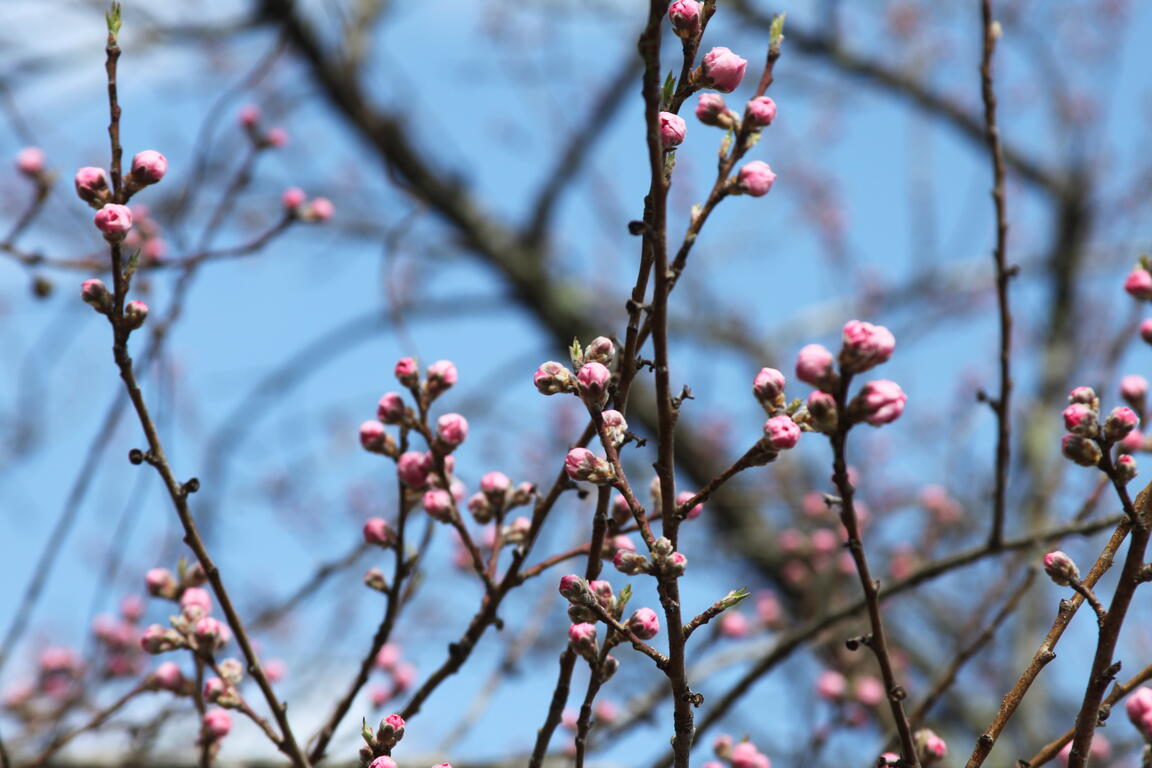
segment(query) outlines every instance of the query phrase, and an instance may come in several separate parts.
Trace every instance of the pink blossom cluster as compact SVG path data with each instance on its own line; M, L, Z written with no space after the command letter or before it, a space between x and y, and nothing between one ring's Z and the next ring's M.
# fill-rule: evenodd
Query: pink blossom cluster
M820 394L814 393L808 398L807 425L814 430L830 433L840 429L839 398L847 395L840 392L842 378L867 371L889 360L895 348L895 339L887 328L857 320L850 320L844 327L840 353L837 357L821 345L811 344L801 349L796 362L796 378L817 388ZM861 420L875 427L893 422L902 415L907 398L900 386L893 381L880 379L866 382L856 397L846 403L847 427Z
M1061 414L1067 434L1062 439L1062 452L1065 457L1083 466L1098 466L1111 472L1121 481L1128 482L1137 475L1136 461L1130 453L1142 449L1143 437L1138 428L1141 420L1138 412L1131 407L1121 406L1115 408L1102 420L1100 401L1094 390L1085 385L1073 389L1069 396L1069 404ZM1139 376L1125 376L1121 383L1121 396L1142 412L1147 389L1147 381ZM1114 445L1119 452L1110 468L1102 463L1106 452L1111 452Z
M728 734L722 734L713 741L713 753L723 762L713 761L704 764L703 768L724 768L724 763L733 768L771 768L772 764L769 758L758 750L752 742L747 740L736 742Z
M386 678L384 682L376 683L369 687L368 692L372 705L377 708L381 708L410 689L415 684L418 672L415 666L403 658L402 648L398 643L390 642L384 644L377 653L374 660L374 668L381 671Z

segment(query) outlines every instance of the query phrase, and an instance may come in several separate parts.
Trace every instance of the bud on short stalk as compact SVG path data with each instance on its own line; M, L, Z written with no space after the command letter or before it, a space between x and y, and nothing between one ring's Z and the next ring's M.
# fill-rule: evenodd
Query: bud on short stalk
M1045 571L1054 583L1061 586L1069 586L1080 579L1080 573L1074 561L1064 552L1057 550L1046 554L1043 559Z
M1062 452L1065 457L1083 466L1092 467L1097 466L1102 457L1102 451L1094 440L1077 435L1068 434L1062 438Z
M576 380L571 371L564 364L554 361L542 363L533 377L534 384L540 393L546 395L551 395L576 391Z

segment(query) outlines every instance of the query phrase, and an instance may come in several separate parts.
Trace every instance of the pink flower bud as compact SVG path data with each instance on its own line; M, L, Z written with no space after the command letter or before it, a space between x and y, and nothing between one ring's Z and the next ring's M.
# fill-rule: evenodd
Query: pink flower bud
M676 498L676 504L678 508L682 508L686 504L694 498L695 494L690 491L681 491ZM694 519L702 513L703 509L703 505L698 503L682 513L686 519Z
M809 425L820 431L830 433L837 427L838 419L838 411L834 397L826 392L814 391L807 398L806 405L809 416ZM818 497L822 510L824 507L822 497Z
M83 282L81 292L82 300L91 306L99 313L108 314L113 308L113 297L103 282L98 279L91 279Z
M607 724L611 724L619 718L620 712L618 707L612 700L604 699L597 702L595 708L595 716L598 721Z
M305 209L300 214L303 220L311 222L324 222L330 220L334 215L334 205L329 199L322 197L317 197L310 201Z
M939 736L929 729L920 729L915 735L919 758L924 765L928 766L936 764L947 755L947 745Z
M722 95L715 93L700 93L695 111L696 118L703 124L730 130L737 126L739 118L733 111L727 108Z
M758 197L766 195L772 187L776 176L768 164L758 160L746 163L739 171L737 179L737 190L753 197Z
M217 741L222 739L229 734L232 726L232 722L230 714L224 709L216 707L208 710L203 717L203 724L206 735L211 740Z
M595 652L596 648L596 640L597 630L594 624L586 622L572 624L569 629L568 634L569 641L575 650L582 655L584 655Z
M265 675L269 681L274 683L283 679L287 671L285 662L280 659L269 659L263 666Z
M217 677L211 677L205 681L203 692L203 698L210 703L217 703L228 691L228 686L225 681Z
M267 132L266 141L269 146L276 148L281 148L287 145L289 140L289 136L286 130L280 127L275 127Z
M362 448L367 451L384 455L394 455L396 448L394 440L384 427L379 421L370 420L362 423L359 429L359 437Z
M394 371L394 374L400 383L406 387L410 387L414 386L418 383L419 377L418 367L416 361L410 357L404 357L397 361Z
M685 573L686 569L687 560L686 556L679 552L673 552L668 557L663 566L666 572L673 577L677 577L681 576Z
M398 424L403 421L406 411L403 399L398 393L392 392L388 392L381 397L378 403L377 414L379 421L385 424Z
M1057 550L1046 554L1043 559L1045 571L1054 583L1061 586L1070 586L1071 582L1079 580L1080 574L1074 561L1065 553Z
M484 525L492 520L496 511L489 499L484 493L478 492L469 498L467 505L469 511L478 524Z
M819 697L829 701L834 701L842 699L846 693L847 689L847 682L842 674L834 670L825 670L818 676L816 689Z
M103 206L94 216L94 222L108 240L121 240L132 229L133 217L131 211L127 206L109 203Z
M466 440L468 432L468 422L461 414L449 413L439 417L437 421L437 437L445 443L451 446L457 446Z
M18 171L24 175L33 178L37 178L44 171L45 165L45 156L43 151L38 147L30 146L22 149L16 154L15 164Z
M750 631L750 624L746 616L742 613L738 611L729 611L721 615L718 626L718 630L721 636L734 639L747 637Z
M135 300L127 303L124 309L124 317L127 327L132 330L139 329L144 323L148 314L148 306L142 301Z
M771 763L751 742L743 741L733 746L729 759L732 768L771 768Z
M1152 318L1148 318L1141 322L1139 329L1139 333L1143 341L1148 344L1152 344Z
M889 380L874 380L865 384L857 399L862 410L864 420L872 426L879 426L890 423L900 417L904 410L907 397L898 384Z
M1121 395L1126 401L1130 402L1134 401L1138 402L1142 400L1146 397L1148 389L1148 381L1142 376L1133 374L1122 377L1120 385L1120 391Z
M385 643L380 649L375 658L375 663L378 668L386 670L392 670L399 664L402 658L402 650L401 646L395 643Z
M305 192L298 187L288 187L282 192L281 200L283 207L290 212L298 209L305 202L306 198Z
M615 568L623 574L631 576L649 572L650 568L650 563L647 557L636 552L623 549L618 549L613 558L613 564Z
M656 636L660 628L660 623L657 614L651 608L643 607L636 610L628 620L627 627L636 637L642 640L647 640Z
M735 54L726 47L715 47L702 58L702 73L710 86L721 92L731 92L739 86L743 78L747 64L746 60Z
M573 448L567 455L565 461L565 471L572 480L591 482L600 485L610 484L615 478L614 470L605 460L601 459L586 448Z
M388 523L383 518L371 518L364 523L363 530L363 537L365 542L383 547L388 547L392 546L395 540L394 535Z
M1062 414L1066 430L1075 434L1090 436L1095 433L1097 425L1095 410L1082 403L1073 403L1066 408Z
M175 578L171 572L166 569L158 568L148 570L146 574L145 579L147 592L154 597L171 597L173 591L176 585Z
M1104 433L1107 438L1114 441L1121 440L1138 427L1140 421L1138 416L1132 409L1125 407L1116 407L1109 415L1104 424Z
M145 150L135 155L133 159L130 173L132 182L141 186L154 184L160 181L166 173L168 168L168 161L164 155L154 150Z
M397 763L388 756L381 756L376 758L369 764L368 768L397 768Z
M601 417L609 440L614 446L618 447L623 444L627 436L628 425L624 417L619 411L610 409L602 412Z
M758 127L769 126L773 121L776 114L776 104L770 97L764 96L760 96L748 102L746 109L751 125Z
M153 673L152 678L153 683L157 688L174 692L178 692L182 687L183 683L183 675L178 665L173 662L166 662L159 665Z
M791 449L798 443L801 431L798 425L789 416L779 415L768 419L764 426L764 432L771 447L777 450Z
M121 602L120 607L120 612L125 621L132 624L136 623L143 615L145 608L143 599L138 595L126 595Z
M209 616L204 616L196 621L193 627L193 633L199 646L210 651L216 650L226 644L230 634L226 627L218 620Z
M835 387L838 380L835 370L833 354L822 345L811 344L802 348L798 354L796 366L796 374L798 379L827 392Z
M701 11L701 4L695 0L676 0L669 8L668 14L674 33L681 38L690 38L699 33L701 25L700 15Z
M601 363L591 362L582 366L578 372L577 377L581 394L591 402L602 405L607 397L607 387L611 379L611 374L608 368Z
M781 615L781 608L779 600L774 592L769 590L765 590L757 594L756 605L756 612L759 620L764 626L771 627L775 625L780 619Z
M241 108L238 114L239 121L244 128L252 128L259 122L261 115L261 111L257 105L249 104Z
M1125 454L1118 456L1115 462L1116 473L1121 482L1128 483L1138 475L1136 460L1131 455Z
M590 589L586 581L580 577L574 574L569 574L564 576L560 579L558 587L560 594L571 602L578 603L583 603L588 602L594 599Z
M1138 729L1146 741L1152 741L1152 728L1148 728L1152 724L1149 720L1149 715L1152 715L1152 688L1142 686L1128 696L1125 702L1125 711L1132 724Z
M1141 430L1132 430L1117 446L1121 452L1130 454L1144 449L1144 438Z
M80 198L96 208L102 207L110 197L110 190L107 176L104 169L95 167L85 167L78 170L74 179L75 189Z
M489 497L496 497L502 500L504 496L511 486L511 482L507 476L500 472L488 472L481 479L480 487L482 492Z
M180 599L181 610L190 615L205 616L211 612L212 606L212 602L211 597L207 590L197 587L190 587L185 589Z
M855 698L863 705L869 707L877 707L887 700L886 690L881 680L873 676L867 675L859 678L855 681L854 690Z
M784 376L780 371L773 368L765 367L760 370L753 382L753 393L759 402L769 405L777 405L781 399L786 381Z
M533 379L535 385L539 392L545 395L553 395L559 393L574 391L576 387L574 378L570 370L560 362L550 361L542 364L535 373Z
M424 509L431 517L442 522L451 522L454 508L453 498L448 491L441 489L433 489L425 493L422 498L422 505Z
M1094 440L1077 435L1070 434L1064 436L1062 442L1062 452L1065 457L1083 466L1093 467L1097 465L1102 456L1101 450Z
M397 472L400 479L406 486L415 489L422 489L427 483L429 474L433 467L430 457L426 453L415 451L410 451L401 455L397 463Z
M1137 266L1125 279L1124 286L1125 291L1138 300L1146 301L1152 299L1152 275L1142 267Z
M612 340L604 336L600 336L592 340L584 351L583 362L597 362L607 366L611 363L615 355L615 345Z
M895 338L886 327L852 319L843 327L843 343L840 355L841 368L846 372L858 373L866 371L889 360L895 348Z
M427 379L429 389L438 393L446 390L452 387L458 381L458 373L456 367L451 361L441 360L430 365L427 370Z
M388 735L384 737L384 740L392 739L392 744L398 743L403 738L406 722L399 714L394 713L387 716L380 722L380 730Z
M669 112L659 112L659 127L662 145L664 149L671 149L682 143L686 134L686 122L679 115Z

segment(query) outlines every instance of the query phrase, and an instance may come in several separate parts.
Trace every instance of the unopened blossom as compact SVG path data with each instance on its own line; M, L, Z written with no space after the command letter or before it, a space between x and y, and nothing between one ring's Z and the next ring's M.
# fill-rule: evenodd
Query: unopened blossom
M263 666L265 675L270 682L278 682L285 676L287 669L284 660L274 658L267 661Z
M15 165L18 171L26 176L33 178L37 177L44 171L45 165L45 156L43 151L38 147L30 146L22 149L17 153L15 160Z
M628 628L638 639L645 640L653 638L659 633L660 623L657 614L651 608L643 607L633 612L627 623Z
M1066 431L1086 436L1094 435L1097 426L1096 413L1090 406L1077 402L1070 405L1063 411L1062 415Z
M744 77L747 61L734 53L726 47L714 47L702 58L702 71L707 84L721 92L731 92L737 88Z
M540 365L533 378L534 384L541 394L548 395L574 391L576 387L576 379L566 365L555 361L549 361Z
M451 446L457 446L466 440L468 432L468 422L462 415L455 413L449 413L439 417L437 421L437 437L445 443Z
M385 424L398 424L402 422L406 413L406 409L402 396L395 392L387 392L378 400L377 415L378 420Z
M227 643L231 632L218 620L210 616L204 616L196 621L193 627L193 633L200 647L212 651L218 649Z
M202 588L196 587L190 587L185 589L180 599L180 604L183 612L188 615L197 617L206 615L211 612L212 604L211 597L208 591Z
M870 675L865 675L856 679L853 688L853 693L857 701L866 706L871 707L878 706L886 701L887 695L884 685L880 679Z
M1128 454L1122 454L1115 460L1115 469L1120 482L1127 483L1137 476L1137 464L1135 458Z
M176 581L174 575L166 569L160 568L151 569L146 573L145 580L146 588L149 594L155 597L171 597L176 587Z
M74 182L77 194L80 198L94 207L100 208L110 199L110 189L106 172L102 168L94 167L82 167L75 173Z
M1122 377L1120 384L1120 392L1122 397L1127 401L1141 401L1146 397L1148 389L1148 382L1145 377L1135 374L1130 374Z
M231 729L232 725L231 715L226 710L217 707L208 710L203 716L203 724L205 731L212 740L219 740L227 736Z
M1152 688L1143 685L1129 695L1125 702L1125 711L1133 725L1139 730L1145 741L1152 742Z
M626 575L632 576L649 572L650 568L650 562L647 557L636 552L623 549L618 549L613 558L613 565L620 572Z
M396 362L394 369L394 375L401 384L407 387L413 387L418 383L419 377L419 370L416 361L410 357L403 357Z
M678 508L682 508L696 496L692 491L682 491L676 495L676 504ZM686 519L693 519L699 516L703 510L703 504L697 503L682 513Z
M701 26L701 3L694 0L676 0L669 8L668 14L674 33L681 38L688 38L693 37L699 33Z
M837 377L832 353L822 345L811 344L802 348L798 354L796 365L796 374L798 379L827 392L836 385Z
M765 367L760 370L753 381L753 393L758 401L766 405L777 405L781 400L786 380L784 374L777 369Z
M1074 434L1068 434L1062 438L1062 452L1065 457L1083 466L1096 466L1102 457L1102 451L1094 440Z
M867 382L859 394L857 399L860 405L864 420L872 426L879 426L890 423L898 418L904 411L907 396L896 382L881 379Z
M947 746L943 739L929 729L920 729L914 736L920 760L926 766L936 765L947 755Z
M610 339L601 335L592 340L584 350L583 357L583 362L597 362L607 366L610 365L615 355L616 348L614 342Z
M826 700L838 700L844 697L847 691L847 682L842 674L834 670L824 670L817 679L816 689L819 696Z
M252 128L259 122L261 115L261 111L259 107L253 104L247 104L241 108L238 114L239 121L244 128Z
M334 205L328 198L320 197L316 197L310 201L300 212L300 218L308 222L324 222L329 220L334 216L335 210Z
M609 440L614 446L618 447L625 441L628 425L623 415L618 410L604 410L601 415L602 421Z
M1145 343L1152 344L1152 318L1149 318L1142 321L1139 327L1139 333L1141 338Z
M599 485L610 484L615 478L615 472L610 464L585 448L573 448L567 455L565 461L565 469L567 474L572 480L592 482Z
M746 108L749 119L752 125L758 127L769 126L773 121L776 114L776 104L770 97L764 96L760 96L749 101Z
M287 145L289 139L289 135L286 130L280 127L270 129L266 137L266 141L267 145L277 148L281 148Z
M294 212L302 206L306 199L306 194L300 187L288 187L282 192L281 199L282 204L285 209L290 212Z
M1079 580L1080 574L1075 562L1064 552L1058 550L1047 553L1043 559L1044 569L1055 584L1062 586L1070 586L1072 582Z
M578 604L583 604L593 601L594 597L588 584L585 580L574 574L568 574L561 578L558 585L559 593L571 602Z
M426 385L431 394L438 394L450 388L457 383L458 373L455 365L451 361L441 360L429 365L426 374Z
M734 129L738 123L740 117L733 111L728 109L722 96L718 93L706 92L699 95L695 113L698 120L705 125L723 128L727 130Z
M1139 417L1130 407L1118 407L1113 409L1105 421L1104 426L1105 437L1112 441L1121 440L1138 427L1140 422Z
M397 474L401 481L410 488L417 489L423 488L427 483L428 477L433 468L433 463L428 454L417 451L410 451L401 455L397 463Z
M381 518L371 518L364 523L363 528L363 538L366 543L376 545L383 547L391 547L395 540L395 536L387 521Z
M424 509L431 517L442 522L451 522L454 509L453 499L450 493L442 489L431 489L422 496L422 505Z
M1132 453L1143 450L1144 446L1144 438L1143 433L1137 429L1129 433L1118 445L1119 450L1124 453Z
M571 624L568 633L569 641L575 650L583 655L594 652L596 648L596 640L597 630L595 624L587 622Z
M602 405L607 397L607 388L611 378L611 374L608 368L601 363L590 362L583 365L578 372L577 377L580 392L589 402Z
M799 427L789 416L781 415L769 418L764 425L764 432L769 445L776 450L784 450L793 448L799 442L801 431Z
M83 282L81 288L81 296L83 301L91 306L99 313L108 314L113 308L113 298L103 281L96 279L91 279Z
M1085 386L1077 386L1069 394L1069 403L1079 403L1087 405L1095 409L1097 406L1097 396L1095 392L1091 387Z
M136 330L143 326L148 314L149 308L143 301L135 300L127 303L124 308L124 320L127 327L132 330Z
M181 690L184 678L179 666L173 662L166 662L159 665L152 674L152 682L157 688L174 692Z
M486 496L493 497L503 500L511 485L510 479L504 474L500 472L489 472L482 476L480 486L481 490Z
M385 756L378 756L369 764L368 768L397 768L397 764L391 757Z
M685 138L687 127L686 122L679 115L669 112L659 112L659 130L662 145L664 149L671 149L681 144Z
M886 327L857 320L850 320L843 328L841 349L839 361L844 372L858 373L866 371L889 360L895 348L895 340L893 335Z
M99 230L110 240L120 240L131 230L133 222L132 212L127 206L109 203L103 206L94 216L94 222Z
M733 745L729 758L732 768L771 768L771 764L768 758L760 752L751 742L745 741Z
M835 399L831 394L817 390L810 393L806 401L806 406L809 416L809 425L818 431L831 432L837 427L838 417L838 411ZM822 496L819 502L823 508Z
M1125 291L1135 298L1146 301L1152 299L1152 274L1142 267L1136 267L1126 278L1124 284Z
M359 438L362 448L367 451L385 455L394 455L396 448L395 441L380 422L375 420L368 420L361 424L359 430Z
M143 186L158 183L165 175L168 168L168 161L164 155L154 150L145 150L135 155L132 162L130 173L130 180L136 184Z
M749 635L751 627L748 618L741 612L737 610L731 610L722 614L719 620L718 627L719 634L723 637L737 639L746 637Z
M776 178L776 174L772 170L768 164L762 161L757 160L749 162L742 166L738 174L736 187L739 191L754 197L764 196L770 191Z

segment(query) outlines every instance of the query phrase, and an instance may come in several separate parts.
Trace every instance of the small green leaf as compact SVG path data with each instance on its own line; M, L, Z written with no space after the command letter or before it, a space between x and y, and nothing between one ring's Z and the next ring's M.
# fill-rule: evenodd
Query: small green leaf
M113 2L109 11L105 13L108 33L113 38L118 37L122 22L122 10L120 2Z
M575 337L569 350L571 360L574 367L579 369L583 364L583 351L580 342Z
M671 103L675 85L675 79L672 71L670 70L663 85L661 101L662 107L667 108Z
M780 13L774 17L770 27L770 49L778 53L783 39L784 40L783 29L786 13Z
M622 615L625 607L629 601L632 595L632 589L630 584L626 584L620 593L617 599L617 614Z
M747 588L739 588L741 589L731 591L723 598L718 602L721 610L725 610L741 602L751 594Z

